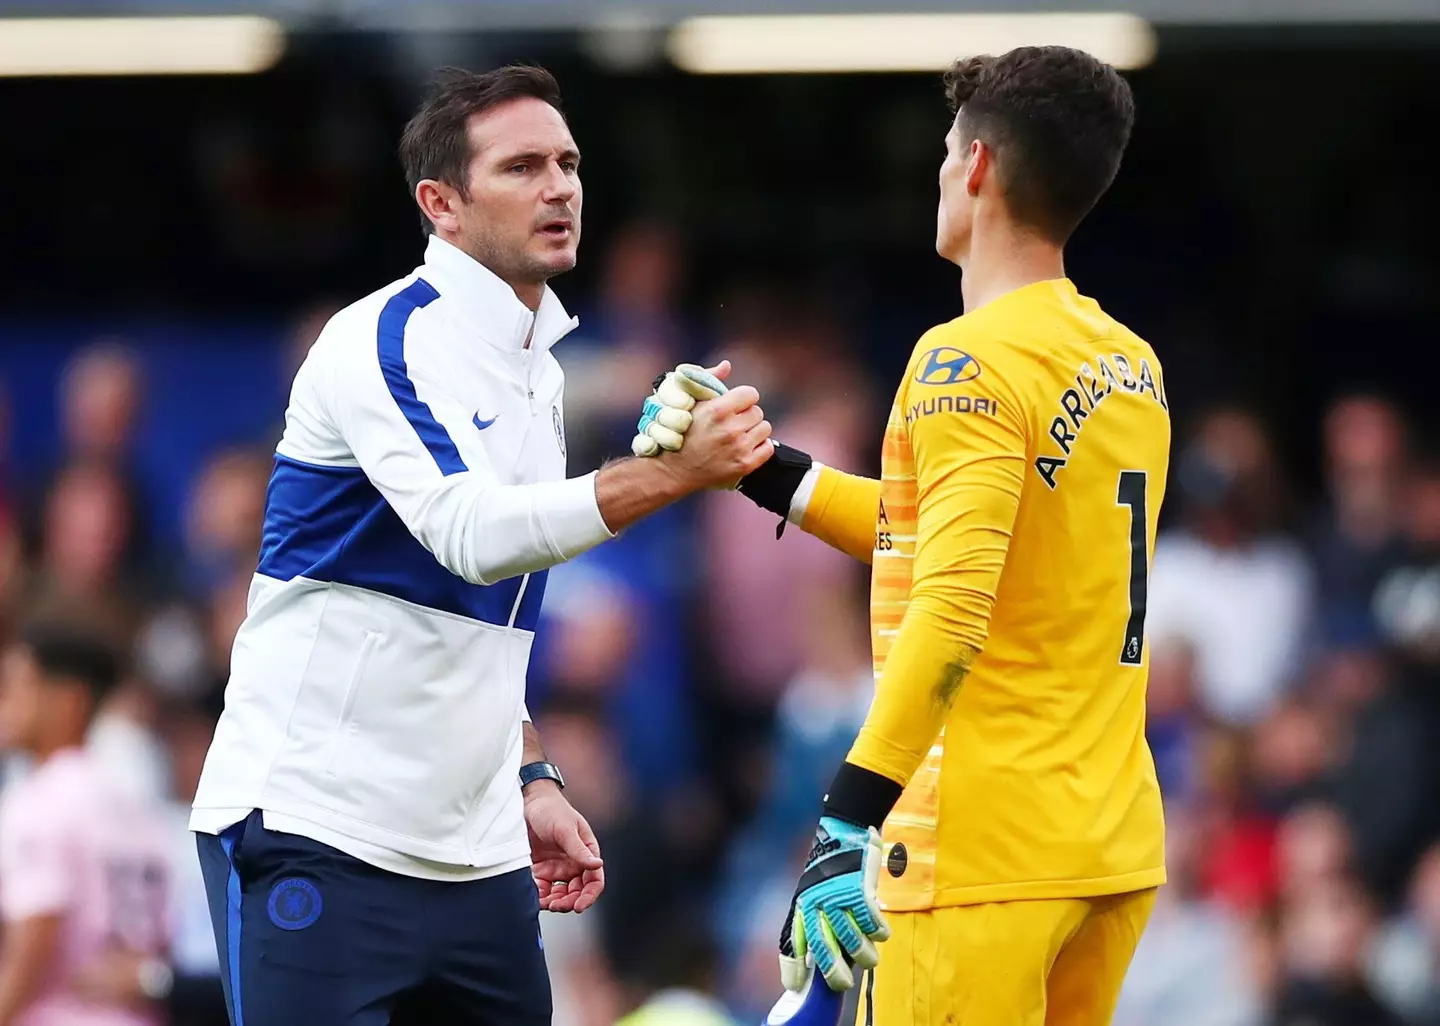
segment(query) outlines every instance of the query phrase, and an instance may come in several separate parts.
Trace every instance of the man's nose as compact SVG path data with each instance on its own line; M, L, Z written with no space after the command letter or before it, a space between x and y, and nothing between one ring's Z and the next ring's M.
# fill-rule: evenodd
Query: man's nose
M573 177L557 166L552 166L546 178L543 194L543 199L550 203L568 203L578 193L578 184Z

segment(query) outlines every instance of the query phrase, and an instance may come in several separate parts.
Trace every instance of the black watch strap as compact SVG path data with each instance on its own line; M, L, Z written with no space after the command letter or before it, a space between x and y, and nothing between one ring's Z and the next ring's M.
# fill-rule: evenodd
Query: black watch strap
M565 780L560 770L555 764L548 762L532 762L521 767L519 773L520 784L522 789L529 784L541 780L553 780L563 790L565 786Z

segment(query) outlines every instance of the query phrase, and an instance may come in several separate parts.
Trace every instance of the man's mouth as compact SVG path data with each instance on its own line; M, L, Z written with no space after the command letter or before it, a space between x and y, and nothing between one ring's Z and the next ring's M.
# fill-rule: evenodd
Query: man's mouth
M566 218L558 218L541 223L538 229L539 233L549 237L558 239L567 237L573 229L573 220Z

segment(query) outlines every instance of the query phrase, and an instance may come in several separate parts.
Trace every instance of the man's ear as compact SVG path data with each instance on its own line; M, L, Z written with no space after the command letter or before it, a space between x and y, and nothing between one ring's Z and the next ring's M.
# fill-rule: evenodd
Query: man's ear
M458 208L462 200L458 190L444 182L432 179L424 179L416 187L415 199L422 212L438 230L454 232L459 230Z
M972 196L978 195L987 176L991 173L993 166L993 153L983 141L977 139L971 141L967 162L965 181L967 193Z

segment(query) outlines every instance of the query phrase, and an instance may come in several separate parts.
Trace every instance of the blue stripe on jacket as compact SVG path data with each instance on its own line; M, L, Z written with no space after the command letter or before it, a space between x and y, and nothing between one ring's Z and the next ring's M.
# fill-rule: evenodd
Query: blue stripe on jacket
M386 384L397 405L444 475L465 472L468 468L445 428L437 421L428 405L418 398L405 358L405 331L409 318L418 309L422 309L439 296L438 291L423 279L418 279L389 299L378 318L377 343L379 361Z
M419 605L506 627L519 597L523 577L515 577L490 585L474 585L451 573L413 535L360 468L320 466L277 455L268 489L258 573L283 581L298 577L365 588ZM538 622L548 570L531 574L513 626L533 632Z

